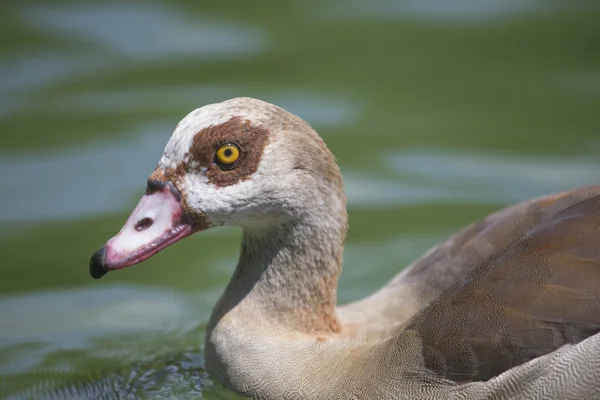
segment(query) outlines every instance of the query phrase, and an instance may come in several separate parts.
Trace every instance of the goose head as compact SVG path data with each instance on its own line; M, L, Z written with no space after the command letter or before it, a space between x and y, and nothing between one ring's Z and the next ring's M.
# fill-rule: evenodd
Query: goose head
M191 112L177 125L168 142L156 169L149 178L146 191L121 230L93 255L90 261L90 274L97 279L110 271L137 264L183 238L212 227L231 225L254 231L266 231L280 225L297 221L318 211L345 215L345 200L340 173L333 156L317 133L303 120L272 104L249 98L236 98L222 103L207 105ZM319 223L345 225L345 219L324 217Z

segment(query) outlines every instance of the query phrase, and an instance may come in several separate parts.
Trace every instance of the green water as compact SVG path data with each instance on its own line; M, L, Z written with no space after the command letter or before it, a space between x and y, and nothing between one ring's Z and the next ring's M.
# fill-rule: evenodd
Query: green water
M142 191L174 126L190 109L243 94L271 101L305 118L320 132L337 157L345 177L349 199L350 227L339 301L358 299L384 283L418 255L462 226L502 206L542 194L600 181L600 4L596 2L497 0L459 0L451 8L445 0L305 1L185 1L126 2L33 0L0 4L0 172L2 179L0 214L0 399L141 398L236 398L205 375L202 351L204 328L212 306L231 274L237 255L240 231L226 228L202 233L180 243L141 265L93 281L88 274L88 257L120 228Z

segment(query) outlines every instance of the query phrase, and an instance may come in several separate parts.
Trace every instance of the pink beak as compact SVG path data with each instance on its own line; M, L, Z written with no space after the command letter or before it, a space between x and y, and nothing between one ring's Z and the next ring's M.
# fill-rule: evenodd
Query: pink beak
M91 276L95 279L99 279L109 271L124 268L142 262L172 244L193 233L193 220L185 214L181 206L181 195L171 182L165 182L149 180L147 190L119 233L111 239L91 257L89 267Z

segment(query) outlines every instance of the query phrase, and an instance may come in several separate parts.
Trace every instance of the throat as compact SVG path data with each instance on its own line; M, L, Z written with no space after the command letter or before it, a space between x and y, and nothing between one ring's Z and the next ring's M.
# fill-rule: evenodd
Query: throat
M337 284L341 269L343 249L346 231L346 217L345 212L336 219L330 213L327 218L318 218L292 221L267 229L244 229L240 257L237 267L222 297L214 309L209 328L213 328L229 315L234 316L236 321L252 324L258 323L277 331L285 331L316 336L336 334L342 330L336 311Z

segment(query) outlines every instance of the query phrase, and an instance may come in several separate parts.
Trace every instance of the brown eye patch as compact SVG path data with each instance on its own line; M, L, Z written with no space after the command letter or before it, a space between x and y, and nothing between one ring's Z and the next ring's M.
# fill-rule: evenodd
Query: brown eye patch
M196 171L206 169L205 173L210 183L220 187L232 185L244 180L251 179L251 175L255 173L263 153L264 148L268 142L269 132L266 128L254 126L247 120L237 117L233 117L223 124L211 126L202 130L195 135L187 163L186 170L193 166ZM220 168L215 162L215 153L223 143L236 143L240 151L234 169Z

